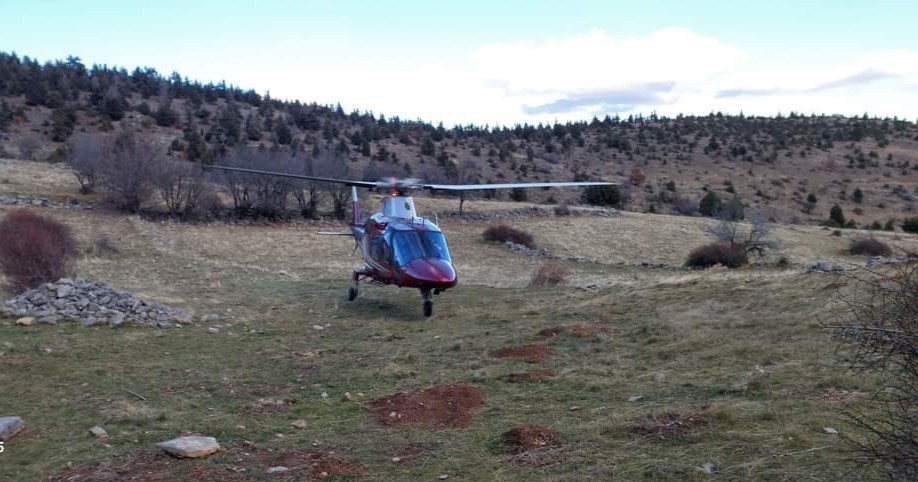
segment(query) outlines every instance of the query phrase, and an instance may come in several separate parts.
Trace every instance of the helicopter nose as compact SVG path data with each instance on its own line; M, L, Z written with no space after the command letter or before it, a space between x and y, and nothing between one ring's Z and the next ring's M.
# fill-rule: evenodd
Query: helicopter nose
M406 271L408 275L423 283L440 285L445 288L455 286L457 279L455 270L449 262L440 259L426 258L421 258L411 261L406 267Z

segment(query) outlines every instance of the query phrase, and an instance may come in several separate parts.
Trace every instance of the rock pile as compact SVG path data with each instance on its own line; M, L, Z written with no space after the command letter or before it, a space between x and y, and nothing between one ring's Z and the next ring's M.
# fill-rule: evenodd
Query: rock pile
M545 248L530 248L522 244L515 243L511 241L505 241L504 244L510 250L527 256L534 257L551 257L549 251Z
M889 257L879 256L873 256L868 259L866 265L869 268L885 264L890 264L905 263L916 258L912 256L901 255L903 256L893 256Z
M43 197L34 196L12 195L0 195L0 205L24 206L35 206L70 209L94 209L93 203L81 203L76 199L71 199L66 202L61 202L53 201Z
M806 266L805 273L816 273L820 272L824 273L839 272L847 271L847 267L837 264L831 263L827 261L816 261Z
M5 302L1 310L11 316L33 317L41 324L54 324L64 320L78 321L84 326L107 324L113 327L121 325L127 321L164 328L179 324L186 324L192 321L191 315L183 310L142 300L129 293L114 289L104 284L81 279L74 280L65 278L55 283L47 283L35 289L27 291L16 297Z

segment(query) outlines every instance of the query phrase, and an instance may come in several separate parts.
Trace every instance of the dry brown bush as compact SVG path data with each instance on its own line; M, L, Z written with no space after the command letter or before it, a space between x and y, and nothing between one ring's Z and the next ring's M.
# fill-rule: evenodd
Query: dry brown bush
M504 242L509 241L518 244L524 245L531 248L534 247L534 240L532 235L524 231L502 224L488 226L483 233L483 238L487 241L495 241Z
M888 244L880 240L873 238L865 238L867 239L852 240L849 249L850 254L854 255L877 256L889 256L892 252L892 250Z
M734 245L722 242L717 242L698 247L691 251L685 263L685 267L696 268L708 268L717 265L721 265L730 268L735 268L743 266L748 263L748 257L744 248L740 245Z
M552 287L562 285L567 283L569 275L569 271L556 263L547 262L540 265L534 270L530 281L529 286L534 287Z
M71 275L74 267L73 259L76 252L76 244L69 228L63 224L28 211L23 210L9 213L4 220L0 222L0 269L7 278L8 288L15 293L36 287L46 282L51 282Z

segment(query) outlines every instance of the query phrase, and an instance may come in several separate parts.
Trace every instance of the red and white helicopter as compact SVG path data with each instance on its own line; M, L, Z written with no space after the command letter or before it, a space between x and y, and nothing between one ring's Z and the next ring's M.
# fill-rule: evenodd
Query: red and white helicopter
M357 298L359 283L362 279L370 279L380 283L419 289L423 298L423 313L426 318L433 313L433 296L455 286L458 280L445 236L436 224L417 215L413 198L406 193L417 189L448 192L529 188L608 186L617 184L603 181L575 182L547 182L461 185L424 183L416 179L390 179L378 181L347 180L222 166L209 166L213 169L256 175L277 176L303 180L341 184L351 187L353 210L349 233L319 233L331 235L352 236L360 249L364 263L363 267L354 269L352 273L353 286L349 287L348 298L351 302ZM389 191L389 195L383 201L382 210L371 215L365 223L361 223L358 202L357 188Z

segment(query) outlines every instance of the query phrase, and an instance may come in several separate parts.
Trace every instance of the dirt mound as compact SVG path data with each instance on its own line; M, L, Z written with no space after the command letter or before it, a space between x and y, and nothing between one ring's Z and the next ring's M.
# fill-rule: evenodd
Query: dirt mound
M689 412L687 413L667 413L660 415L643 417L636 423L630 427L630 432L636 435L655 438L663 440L672 440L682 438L688 435L698 429L707 425L708 421L698 412Z
M514 453L518 453L550 446L561 446L563 442L559 433L546 427L537 425L520 425L506 432L501 435L501 443L508 452Z
M366 474L366 468L355 459L345 456L337 455L333 452L313 451L288 451L280 454L274 458L270 466L282 466L288 468L286 472L280 473L285 477L298 472L308 471L312 479L324 479L330 477L359 476Z
M183 480L202 482L242 482L249 479L227 467L206 461L181 461L159 452L145 450L118 457L108 462L101 462L78 465L48 477L41 482L119 482L123 481L140 482L172 482Z
M521 358L529 362L535 362L542 361L552 353L547 346L540 344L529 344L513 347L508 347L491 352L490 355L495 358Z
M583 338L594 336L598 333L604 331L601 329L596 327L578 323L572 325L552 327L541 330L536 334L541 338L550 338L561 335L565 335Z
M368 402L368 409L379 424L386 425L418 425L432 428L463 427L470 422L473 410L484 404L485 396L482 391L472 386L461 384L446 384L410 393L398 393Z
M535 369L524 372L513 373L509 374L507 378L509 382L513 383L528 382L539 382L551 380L555 378L556 374L550 370L546 369Z

